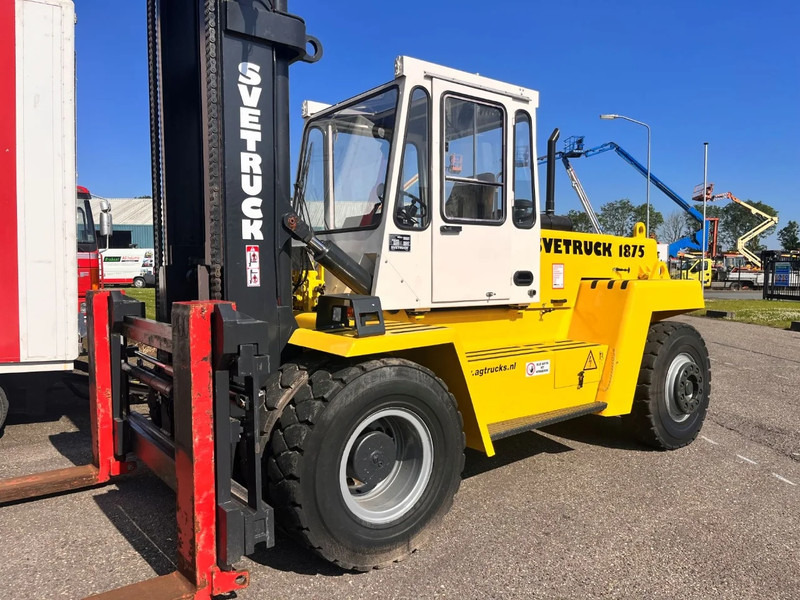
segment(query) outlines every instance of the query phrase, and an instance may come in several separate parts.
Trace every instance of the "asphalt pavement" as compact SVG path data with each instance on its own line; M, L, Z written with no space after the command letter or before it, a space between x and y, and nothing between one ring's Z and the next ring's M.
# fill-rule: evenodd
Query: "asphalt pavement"
M742 300L758 300L763 299L763 292L760 290L734 290L718 288L712 288L704 290L704 297L707 299Z
M706 339L712 360L712 405L700 437L689 447L671 452L649 451L630 440L619 419L588 417L500 441L493 459L469 451L462 486L446 519L417 553L391 568L360 574L343 571L317 558L279 534L276 546L241 562L251 573L251 586L236 596L244 600L260 598L322 599L327 598L472 598L797 599L800 592L800 333L731 322L685 317ZM0 508L0 543L4 559L0 597L13 599L78 598L175 570L175 495L153 476L144 472L110 486ZM89 459L84 376L74 375L51 391L54 401L46 417L32 422L12 420L0 442L0 478L84 462Z

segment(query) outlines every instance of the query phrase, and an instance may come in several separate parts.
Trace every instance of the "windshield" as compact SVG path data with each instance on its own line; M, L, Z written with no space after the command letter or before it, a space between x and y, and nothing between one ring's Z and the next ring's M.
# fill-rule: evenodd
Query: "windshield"
M97 247L94 224L89 199L85 200L77 199L77 215L76 219L77 227L77 237L78 251L83 252L97 251Z
M389 156L394 132L398 91L394 86L310 122L306 134L295 197L295 209L315 231L367 228L377 226L381 220Z

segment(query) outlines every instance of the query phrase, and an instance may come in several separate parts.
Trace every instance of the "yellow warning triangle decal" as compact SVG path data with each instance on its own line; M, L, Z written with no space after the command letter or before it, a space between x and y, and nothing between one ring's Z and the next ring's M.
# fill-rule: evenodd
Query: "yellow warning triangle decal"
M590 351L584 366L583 370L593 370L597 369L597 364L593 355L592 351Z

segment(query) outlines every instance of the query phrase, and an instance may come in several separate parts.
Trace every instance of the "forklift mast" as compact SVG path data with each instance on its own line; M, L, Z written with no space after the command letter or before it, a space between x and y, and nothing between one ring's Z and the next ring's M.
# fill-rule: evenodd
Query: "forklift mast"
M276 360L296 325L292 316L290 238L279 217L290 210L289 93L288 66L297 61L316 62L322 55L320 42L306 34L304 21L288 12L287 1L229 0L148 0L148 40L155 247L157 271L157 320L169 321L173 302L191 300L226 300L235 302L239 311L268 324L268 354Z

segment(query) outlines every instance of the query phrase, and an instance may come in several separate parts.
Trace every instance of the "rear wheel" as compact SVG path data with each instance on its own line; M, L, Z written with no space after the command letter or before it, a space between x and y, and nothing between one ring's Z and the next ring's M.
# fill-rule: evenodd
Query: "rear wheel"
M133 286L136 288L144 288L146 285L144 278L140 277L137 277L133 279Z
M275 506L280 524L323 557L348 569L364 570L380 567L405 557L423 541L426 532L447 513L458 488L464 461L464 439L461 416L444 383L425 368L406 360L385 358L334 370L318 369L309 375L281 416L271 438L271 455L266 458L270 498Z
M645 444L661 449L675 449L686 445L695 439L701 428L707 411L710 391L710 364L705 344L699 333L687 324L671 322L662 322L651 325L647 339L631 414L626 416L636 436Z

